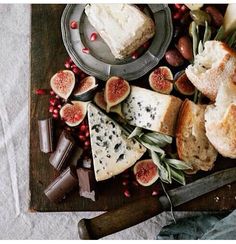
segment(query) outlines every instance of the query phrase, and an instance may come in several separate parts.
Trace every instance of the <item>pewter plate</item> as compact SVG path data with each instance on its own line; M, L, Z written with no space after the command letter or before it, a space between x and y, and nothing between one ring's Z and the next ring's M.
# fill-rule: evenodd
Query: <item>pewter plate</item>
M63 41L66 49L69 55L77 66L86 73L94 76L102 80L106 80L112 76L120 76L130 81L140 78L157 65L162 58L171 41L173 29L170 9L167 4L149 4L145 5L144 12L148 15L152 17L155 23L156 34L151 41L150 47L146 50L141 48L137 51L141 54L137 59L128 58L123 60L119 60L115 59L106 43L99 37L93 43L89 38L91 33L96 31L89 22L84 10L86 4L75 4L77 5L68 4L65 8L61 20L61 28ZM70 26L71 21L78 21L79 29L71 29ZM90 52L89 54L82 53L82 49L85 47L89 48Z

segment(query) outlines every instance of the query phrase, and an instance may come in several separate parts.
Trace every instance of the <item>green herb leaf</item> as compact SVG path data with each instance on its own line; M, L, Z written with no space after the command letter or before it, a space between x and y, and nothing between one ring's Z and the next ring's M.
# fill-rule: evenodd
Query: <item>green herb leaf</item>
M139 136L142 132L142 128L138 127L135 127L135 128L129 136L128 139L130 139L136 136Z
M198 46L198 53L202 53L204 49L202 41L200 39Z
M171 175L172 179L173 179L179 183L183 185L184 185L186 184L185 177L184 173L182 171L175 169L171 167L170 169L171 171Z
M168 180L170 184L172 183L171 174L171 166L170 168L169 164L165 163L165 161L164 161L166 168L168 172Z
M177 169L182 170L192 169L192 168L191 164L185 162L177 159L164 159L164 161L172 167Z
M161 154L161 155L165 155L165 151L158 146L156 145L147 143L141 140L142 145L152 151L154 151Z
M203 40L203 44L204 46L205 42L211 39L211 33L212 35L211 27L209 26L207 21L205 21L205 28Z
M222 41L223 40L225 35L223 26L221 26L218 31L214 39L215 40Z

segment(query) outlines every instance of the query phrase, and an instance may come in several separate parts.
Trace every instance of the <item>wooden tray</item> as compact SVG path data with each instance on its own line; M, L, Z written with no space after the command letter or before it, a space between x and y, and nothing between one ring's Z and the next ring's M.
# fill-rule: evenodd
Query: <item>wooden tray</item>
M31 78L30 101L30 172L30 191L31 195L29 207L30 211L89 211L110 210L132 201L139 199L151 194L156 185L147 188L143 187L133 187L132 192L132 197L126 199L122 193L124 188L121 183L121 176L98 184L98 200L94 202L80 197L78 191L71 194L61 204L54 204L50 202L43 193L45 189L53 180L57 175L48 160L49 156L40 152L39 147L37 119L49 116L48 109L49 96L39 96L35 95L35 90L39 88L44 88L49 89L49 81L52 75L61 69L64 69L64 60L68 56L62 42L60 26L61 15L65 5L32 5L32 25L31 56ZM224 187L176 208L176 210L187 211L207 211L232 210L236 208L236 183ZM231 160L218 157L214 171L236 166L236 160ZM210 173L201 173L186 179L189 182Z

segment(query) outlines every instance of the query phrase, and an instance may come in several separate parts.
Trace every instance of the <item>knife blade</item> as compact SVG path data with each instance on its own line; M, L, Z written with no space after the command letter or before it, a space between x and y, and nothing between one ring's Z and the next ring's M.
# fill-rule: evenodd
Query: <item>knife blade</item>
M143 198L125 205L115 210L107 212L94 218L90 219L81 219L78 224L79 235L81 239L98 239L110 234L117 232L130 227L150 218L166 210L170 209L170 203L167 197L164 195L159 198L155 197L151 197ZM217 189L223 186L231 183L236 181L236 167L224 170L214 173L209 176L204 177L184 186L182 186L167 192L174 207L194 199L200 196Z

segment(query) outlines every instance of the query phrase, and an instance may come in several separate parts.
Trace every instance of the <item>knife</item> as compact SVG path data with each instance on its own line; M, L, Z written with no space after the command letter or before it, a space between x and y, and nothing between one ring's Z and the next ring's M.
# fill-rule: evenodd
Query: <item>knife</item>
M98 239L130 227L148 219L162 212L170 209L170 203L167 197L164 195L158 198L153 196L147 197L125 205L117 209L103 214L98 216L91 219L81 219L78 224L79 235L81 239ZM171 200L173 207L178 206L189 201L223 186L231 183L236 181L236 167L220 171L219 171L211 175L197 180L189 184L174 189L167 192Z

